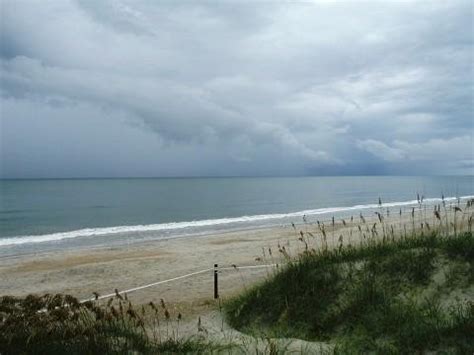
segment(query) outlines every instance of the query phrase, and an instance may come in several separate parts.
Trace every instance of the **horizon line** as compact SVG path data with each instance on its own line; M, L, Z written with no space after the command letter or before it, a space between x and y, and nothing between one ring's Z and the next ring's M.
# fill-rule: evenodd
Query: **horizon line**
M411 174L349 174L337 175L329 174L327 175L324 174L320 175L201 175L179 176L115 176L117 177L109 176L97 176L75 177L0 177L0 181L4 180L109 180L132 179L193 179L232 178L302 178L325 177L474 177L474 174L429 174L425 175Z

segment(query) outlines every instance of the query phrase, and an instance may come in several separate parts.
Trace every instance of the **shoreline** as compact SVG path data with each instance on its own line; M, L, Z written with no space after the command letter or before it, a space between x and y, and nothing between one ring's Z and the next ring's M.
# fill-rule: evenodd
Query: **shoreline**
M115 289L124 290L210 268L216 263L223 267L280 263L285 259L278 251L278 245L284 245L293 257L304 250L304 244L299 239L299 231L309 232L315 235L311 242L311 247L320 248L322 243L316 224L298 224L295 228L288 226L220 232L211 235L193 236L147 241L125 245L105 246L94 248L49 251L6 258L0 258L0 295L24 296L31 293L41 294L68 293L81 299L91 298L92 292L107 294ZM143 290L130 294L135 303L154 301L163 298L179 303L205 302L212 300L213 290L212 271L206 274ZM223 273L219 280L222 297L227 297L264 279L274 271L266 268L241 271L237 270ZM347 243L359 244L362 235L356 229L360 224L358 215L352 223L343 224L341 219L336 220L334 229L327 223L328 247L337 247L341 234ZM405 212L402 219L393 210L386 223L391 223L396 226L403 224L411 228L410 214ZM374 214L365 216L368 225L377 222L377 216ZM433 210L425 210L428 215L427 221L431 224ZM269 256L269 248L273 249L273 255Z
M288 225L306 223L296 223L306 216L310 221L308 225L315 224L317 220L330 223L331 217L338 219L347 218L351 215L366 214L372 214L381 209L410 210L418 205L416 200L409 201L385 202L381 207L377 204L371 204L323 208L284 213L256 215L247 215L239 217L235 217L156 224L89 228L48 234L7 237L0 239L0 262L4 259L8 259L42 255L72 248L79 251L94 250L112 247L128 247L132 245L142 245L175 239L198 239L204 237L249 231L281 228ZM163 231L184 230L191 227L165 228L165 226L195 225L199 228L214 226L218 228L189 231L183 234L159 234ZM453 205L458 199L463 202L473 199L472 194L460 197L445 197L446 204ZM423 205L426 209L441 203L441 198L426 198ZM274 220L274 222L260 225L254 223L261 217L268 221ZM6 254L1 254L1 248L7 248ZM239 220L240 222L224 222L223 221ZM9 239L14 240L12 244L7 244ZM19 242L23 239L32 241ZM244 224L249 220L251 224ZM104 231L111 231L109 234ZM37 245L39 250L35 250ZM42 250L41 245L45 246ZM313 214L309 213L319 211Z
M226 230L218 230L201 233L160 237L160 238L144 240L138 240L130 242L125 242L108 245L101 244L93 245L85 245L75 246L74 250L79 252L80 251L84 252L105 249L111 249L127 247L140 246L144 247L147 245L177 239L182 239L197 240L201 238L205 238L219 235L223 235L235 233L243 233L247 231L272 230L275 229L284 228L283 224L276 226L254 226L238 228L234 228ZM48 250L40 250L36 252L29 252L14 254L9 254L0 256L0 265L3 259L11 259L32 256L41 256L41 255L58 253L62 252L66 247Z

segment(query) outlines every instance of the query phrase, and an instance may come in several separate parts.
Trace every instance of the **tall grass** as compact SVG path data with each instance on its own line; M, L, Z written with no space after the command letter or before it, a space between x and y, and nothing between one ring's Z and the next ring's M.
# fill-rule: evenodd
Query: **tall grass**
M151 302L137 309L128 301L121 299L111 299L107 304L102 306L90 301L82 304L73 296L57 294L40 296L30 295L24 298L4 296L0 299L0 354L95 354L138 353L142 354L171 353L191 353L202 352L221 348L220 345L210 343L199 338L180 339L178 332L181 313L172 317L164 302L159 308ZM166 324L166 333L161 332L160 322Z
M452 264L468 263L468 269L463 269L467 276L467 283L456 285L463 289L472 287L472 275L474 260L474 238L470 232L444 237L434 231L426 232L407 238L392 241L387 238L372 239L360 248L351 247L305 251L298 258L290 260L286 267L272 278L225 303L227 320L234 327L248 333L278 337L293 337L311 340L336 342L336 353L362 353L372 351L379 353L398 353L443 350L461 353L473 353L474 347L471 337L474 332L474 304L471 298L448 303L443 298L451 284L446 283L434 284L433 278L436 273L450 272L444 270L440 263L447 260ZM429 297L423 294L430 289Z

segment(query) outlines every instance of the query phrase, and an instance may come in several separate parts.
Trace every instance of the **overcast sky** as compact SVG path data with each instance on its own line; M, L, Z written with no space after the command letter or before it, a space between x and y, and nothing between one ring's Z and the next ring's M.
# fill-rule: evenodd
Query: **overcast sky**
M99 0L11 1L1 0L1 76L0 177L75 177L377 174L474 174L473 136L474 132L473 1L310 1L306 2Z

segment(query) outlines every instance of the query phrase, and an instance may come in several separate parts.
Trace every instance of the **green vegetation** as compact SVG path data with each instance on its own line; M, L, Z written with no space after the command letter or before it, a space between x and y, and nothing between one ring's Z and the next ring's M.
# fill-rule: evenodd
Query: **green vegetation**
M294 337L308 340L329 341L336 344L335 352L344 354L373 352L386 354L409 353L432 350L453 353L472 354L474 350L474 305L472 301L474 272L474 237L470 232L446 238L433 234L393 241L384 240L374 241L360 248L347 247L331 250L306 250L298 259L291 261L280 273L226 303L225 308L228 322L235 328L254 335L276 337Z
M73 296L55 295L36 296L30 295L25 298L18 298L7 296L0 298L0 354L109 354L126 353L155 354L194 353L223 348L220 345L211 344L199 338L179 339L178 334L180 315L173 320L163 301L159 308L152 303L136 311L131 303L122 299L111 299L107 305L99 306L92 302L80 303ZM166 334L161 334L160 321L166 324ZM168 333L169 328L174 329Z

